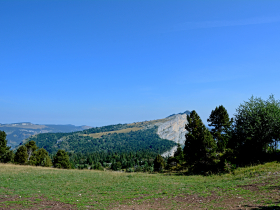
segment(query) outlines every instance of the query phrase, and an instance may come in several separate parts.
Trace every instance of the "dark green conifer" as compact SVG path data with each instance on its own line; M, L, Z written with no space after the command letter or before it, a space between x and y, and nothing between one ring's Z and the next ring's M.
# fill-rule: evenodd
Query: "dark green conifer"
M158 154L154 160L154 170L157 171L161 171L163 170L165 166L165 162L161 155Z
M0 162L4 162L4 163L13 161L14 154L11 150L10 152L10 147L7 146L6 133L4 131L0 131Z
M58 150L55 156L54 157L53 163L54 167L59 168L70 169L71 167L71 166L68 154L63 150Z
M23 145L19 147L16 152L15 155L14 159L15 163L21 164L25 164L27 161L28 156L27 149L24 145Z
M216 152L216 144L210 132L203 123L197 113L193 110L189 115L187 115L188 124L186 126L186 130L189 132L186 134L186 138L184 150L184 155L187 165L194 170L202 170L204 171L211 170L212 166L218 162Z
M229 138L229 129L232 123L233 119L230 119L227 111L222 104L221 106L215 108L215 110L212 110L212 111L208 119L206 121L210 123L208 125L213 127L215 127L211 129L211 133L214 139L216 140L217 144L217 151L222 152L224 152L227 146L227 145Z
M184 155L183 150L180 144L178 142L177 147L177 149L174 153L174 157L177 161L177 163L181 164L184 160Z

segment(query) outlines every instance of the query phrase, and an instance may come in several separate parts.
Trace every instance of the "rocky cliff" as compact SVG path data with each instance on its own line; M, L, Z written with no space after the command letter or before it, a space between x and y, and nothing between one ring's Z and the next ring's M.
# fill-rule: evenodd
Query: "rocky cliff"
M182 145L184 145L185 141L185 135L187 132L185 128L185 126L188 122L187 121L187 114L189 114L188 110L187 112L174 115L171 116L167 118L165 122L161 123L158 124L158 129L157 134L161 137L159 138L171 140ZM168 155L172 156L176 150L178 148L175 146L169 151L161 155L164 156L168 156Z

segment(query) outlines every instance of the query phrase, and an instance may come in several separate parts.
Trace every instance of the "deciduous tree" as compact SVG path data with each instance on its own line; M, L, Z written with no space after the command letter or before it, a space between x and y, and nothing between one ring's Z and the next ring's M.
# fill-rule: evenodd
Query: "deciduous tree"
M265 156L269 147L273 150L277 150L277 144L280 139L280 101L274 99L274 95L270 95L267 101L260 98L256 98L252 96L249 101L245 102L238 107L236 111L234 123L233 138L231 139L230 146L237 154L239 162L245 162L249 163L261 161Z
M37 148L35 141L32 140L32 141L27 142L25 145L27 149L28 156L27 160L29 161L30 157L32 156L35 150L37 150L38 146Z

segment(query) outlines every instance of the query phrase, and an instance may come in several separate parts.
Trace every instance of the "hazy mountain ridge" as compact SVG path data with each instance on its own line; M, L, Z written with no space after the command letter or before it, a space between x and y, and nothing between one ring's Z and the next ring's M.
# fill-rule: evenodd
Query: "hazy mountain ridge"
M0 130L5 131L7 135L8 145L12 147L13 148L19 145L23 140L28 138L33 135L35 135L41 133L46 133L55 132L53 133L62 132L60 133L71 132L79 131L90 128L92 127L88 126L84 126L64 125L55 125L49 124L43 125L37 124L33 124L29 122L21 122L23 123L2 124L0 124Z

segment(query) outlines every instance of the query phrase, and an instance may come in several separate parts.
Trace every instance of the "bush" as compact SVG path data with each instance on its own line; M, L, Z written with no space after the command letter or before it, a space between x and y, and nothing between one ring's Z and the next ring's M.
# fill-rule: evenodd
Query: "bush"
M71 164L70 163L68 154L63 150L58 150L55 156L54 157L53 163L54 167L59 168L69 169L71 168Z
M16 152L15 155L14 159L15 163L21 164L25 164L27 161L28 157L27 148L23 145L19 147Z
M47 167L51 167L52 166L52 162L50 157L49 156L48 152L43 148L42 148L37 151L33 152L33 155L31 156L29 161L31 165Z

